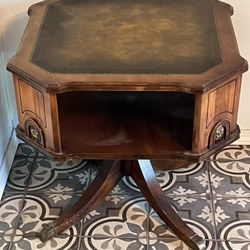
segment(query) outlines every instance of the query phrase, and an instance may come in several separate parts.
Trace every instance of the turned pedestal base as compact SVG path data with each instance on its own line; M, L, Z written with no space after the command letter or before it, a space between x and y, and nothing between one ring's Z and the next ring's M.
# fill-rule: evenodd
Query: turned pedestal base
M116 160L113 164L109 161L105 161L102 167L93 181L87 189L82 195L79 201L67 212L49 224L45 224L40 234L40 238L42 241L46 241L61 233L86 216L90 211L94 209L99 205L117 184L123 176L131 176L151 206L164 222L170 227L172 231L192 249L206 249L205 241L190 229L186 224L179 216L173 208L161 188L158 182L153 168L149 165L139 164L138 161L124 161Z

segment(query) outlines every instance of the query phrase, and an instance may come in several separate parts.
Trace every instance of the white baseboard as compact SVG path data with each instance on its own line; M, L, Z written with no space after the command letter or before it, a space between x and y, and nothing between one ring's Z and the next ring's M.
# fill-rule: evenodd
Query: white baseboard
M250 129L241 129L240 138L236 141L232 144L237 145L250 145Z
M0 199L1 199L6 185L10 169L12 165L15 155L19 142L19 141L16 137L14 130L13 130L8 143L2 162L0 166Z

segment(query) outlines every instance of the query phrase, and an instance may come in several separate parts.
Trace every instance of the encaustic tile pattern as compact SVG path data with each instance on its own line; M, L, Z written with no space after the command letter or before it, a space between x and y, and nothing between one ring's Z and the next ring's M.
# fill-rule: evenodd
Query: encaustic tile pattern
M43 224L54 220L75 203L94 178L102 164L84 160L76 160L63 163L52 162L26 144L20 144L18 149L0 205L0 249L7 250L33 250L37 249L46 250L61 249L90 250L94 249L121 250L183 250L188 248L160 219L142 195L133 181L128 177L124 177L106 198L101 205L91 212L83 219L62 234L44 243L39 240L37 234L41 229ZM206 240L207 249L224 250L250 250L250 146L232 146L227 147L207 160L198 164L193 164L187 168L169 171L157 171L157 177L162 188L177 212L192 229Z

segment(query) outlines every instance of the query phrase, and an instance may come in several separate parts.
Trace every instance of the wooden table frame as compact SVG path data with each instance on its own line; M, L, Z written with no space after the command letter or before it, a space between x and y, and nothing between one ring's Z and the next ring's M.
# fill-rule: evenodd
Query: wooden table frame
M92 6L84 6L85 1L46 0L30 7L28 13L30 17L18 52L8 63L7 69L13 73L19 124L16 129L17 136L50 158L61 161L72 159L106 160L96 177L73 208L50 224L45 225L39 235L42 241L46 241L70 227L102 202L123 176L131 176L151 206L172 231L192 249L206 249L205 241L192 231L177 214L159 186L152 166L167 165L169 169L187 166L192 163L202 161L225 146L239 138L240 131L237 120L242 74L248 69L247 61L240 56L230 18L233 13L233 7L217 0L198 1L192 0L179 4L174 1L165 1L145 0L146 6L140 0L137 14L145 10L148 15L153 8L160 15L153 19L161 21L153 25L163 27L175 19L175 8L179 9L184 3L190 11L190 24L181 36L183 42L191 48L183 50L190 63L183 73L173 68L168 73L167 68L161 65L161 73L154 68L147 72L142 66L152 62L150 57L141 65L135 67L131 73L128 68L121 68L119 72L106 67L100 72L87 72L85 67L82 72L64 72L64 66L56 72L50 62L51 47L56 48L65 40L74 46L74 39L70 40L69 36L58 21L62 20L64 25L71 25L67 21L77 16L75 4L82 10L89 7L101 17L102 10L99 4L104 4L107 12L118 21L125 16L123 12L118 14L113 10L124 11L124 8L117 8L117 1L91 2ZM199 48L203 51L199 43L209 37L203 29L210 31L213 39L209 39L207 48L212 48L210 52L204 52L208 57L202 70L197 63L192 69L193 47L191 36L195 30L198 37ZM62 28L57 34L62 39L53 41L52 30L48 29L55 24ZM166 10L170 9L164 4L170 4L174 14L171 20L162 12L161 3ZM155 53L168 65L172 63L167 60L167 56L162 57L163 49L166 53L166 44ZM70 64L77 52L65 50L70 59L67 65L74 69L74 63ZM58 15L50 27L46 22L47 14L53 16L54 10ZM158 32L165 38L159 37L158 46L170 34L175 34L173 29L170 33ZM78 27L88 27L89 21L84 23L76 17ZM150 22L151 18L145 19L139 15L140 27L144 27L144 21ZM133 61L122 58L120 65L126 65ZM123 2L129 9L136 0ZM153 164L147 164L139 159L151 159ZM207 20L204 27L196 20ZM119 49L113 52L118 58L121 54ZM64 29L70 32L76 30L71 26ZM199 7L206 15L204 19L199 12ZM176 19L174 27L181 27ZM148 33L146 37L149 41L152 34ZM128 36L136 32L134 27ZM62 60L68 60L66 56L60 60L59 67ZM60 47L54 56L61 53ZM120 27L131 27L133 23ZM138 57L132 57L138 64ZM107 60L112 65L116 65L113 61ZM174 53L179 57L177 48ZM40 45L45 49L39 51ZM91 36L88 45L93 41ZM82 58L86 58L83 50ZM197 12L192 11L198 6ZM93 30L97 27L92 23ZM132 40L130 36L124 39ZM85 39L79 39L82 44ZM176 44L170 41L172 47ZM42 57L47 54L47 60ZM199 58L204 58L201 53ZM113 165L109 160L114 160ZM96 57L92 58L95 63ZM176 15L181 17L186 15Z

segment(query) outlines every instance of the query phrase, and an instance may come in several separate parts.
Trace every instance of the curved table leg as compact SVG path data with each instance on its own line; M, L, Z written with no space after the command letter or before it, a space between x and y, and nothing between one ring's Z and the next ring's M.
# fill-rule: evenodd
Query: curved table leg
M79 201L69 210L51 223L43 225L43 229L40 233L40 238L43 242L48 240L60 233L71 227L75 223L81 219L89 213L93 209L97 207L105 198L117 184L123 176L121 165L121 161L115 161L113 164L109 161L105 161L94 180L82 195Z
M143 164L148 162L145 159L139 162L137 161L132 161L130 168L130 174L133 179L151 206L160 217L173 231L178 237L182 240L191 248L195 250L201 250L206 249L205 241L190 229L186 224L179 216L173 208L171 204L163 192L156 178L155 173L151 165L152 164Z

